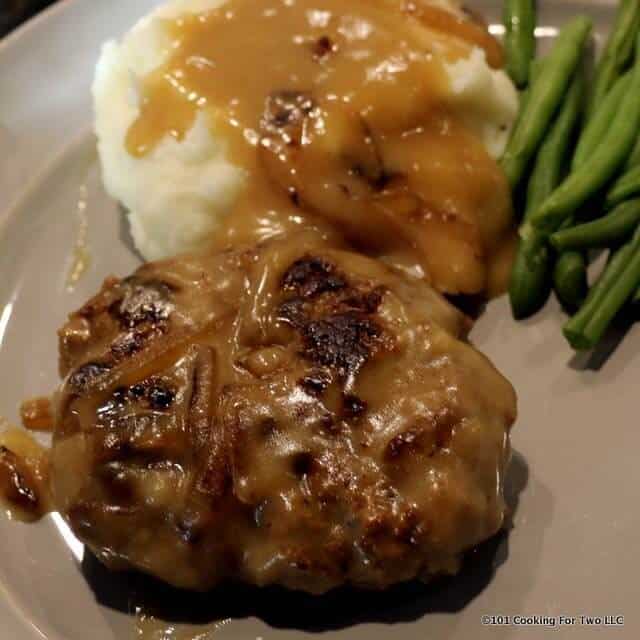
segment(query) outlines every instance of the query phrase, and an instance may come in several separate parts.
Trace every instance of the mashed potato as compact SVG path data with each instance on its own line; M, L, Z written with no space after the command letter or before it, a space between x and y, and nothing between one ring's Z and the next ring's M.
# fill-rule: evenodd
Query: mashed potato
M170 52L170 42L160 24L159 19L176 17L185 12L201 12L221 4L223 0L174 0L139 22L120 43L112 41L105 44L97 67L93 90L95 106L95 128L106 190L128 210L133 238L137 248L146 260L153 260L201 248L218 227L221 219L229 212L245 180L244 172L226 159L225 141L211 133L201 115L193 127L181 143L169 136L145 157L137 158L128 153L124 144L127 132L139 114L138 81L165 61Z
M133 157L124 146L127 132L140 113L139 89L142 78L165 62L171 52L171 42L162 25L162 20L210 10L224 4L225 0L172 0L139 22L120 42L112 41L105 44L97 67L93 89L95 108L95 128L105 187L128 211L132 234L137 248L146 260L153 260L203 248L230 213L247 180L245 171L229 162L225 137L216 133L201 113L182 142L168 136L145 157ZM489 153L494 157L501 155L518 109L517 92L504 72L490 69L482 50L474 49L469 58L445 66L451 85L450 105L464 123L480 137Z

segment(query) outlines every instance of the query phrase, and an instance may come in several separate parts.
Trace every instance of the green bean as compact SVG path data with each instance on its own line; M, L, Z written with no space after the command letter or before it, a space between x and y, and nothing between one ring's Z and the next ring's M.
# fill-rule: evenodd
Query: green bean
M563 105L539 149L527 188L527 209L525 213L525 220L530 218L549 195L561 182L565 168L570 142L573 136L581 114L581 106L585 91L585 78L582 72L576 74L564 99Z
M593 314L604 299L611 288L620 278L629 262L633 252L633 247L631 242L625 245L612 255L604 271L590 291L584 303L576 314L564 325L563 332L566 338L575 349L582 349L589 348L584 339L583 333Z
M588 289L587 280L587 263L585 255L576 251L565 251L557 253L553 275L553 284L556 296L565 310L571 313L578 309L585 297ZM562 223L561 230L567 229L572 227L576 224L573 215Z
M522 320L538 312L545 304L551 292L551 273L553 264L551 252L543 238L534 245L534 240L528 240L526 246L522 246L524 241L520 241L520 245L512 268L509 289L509 297L513 315L516 320Z
M618 206L605 217L583 224L560 230L551 236L550 240L555 249L560 251L606 247L617 244L626 239L640 223L640 197L623 203Z
M627 160L635 142L635 137L640 126L640 56L638 56L633 72L630 88L623 100L612 124L605 144L601 144L594 152L588 162L570 175L545 201L540 208L531 218L531 225L537 228L544 233L550 233L558 229L563 220L570 216L591 197L600 191L614 176ZM638 41L640 49L640 35Z
M627 162L625 169L628 170L640 165L640 134L637 138L635 146Z
M535 0L506 0L504 4L504 20L505 30L504 49L506 56L506 70L518 88L526 86L529 80L530 65L535 53L536 44L535 37L536 16L535 5Z
M628 72L620 77L596 111L581 135L572 161L571 170L575 171L585 164L605 138L621 102L627 91L632 77Z
M523 112L525 111L531 95L532 87L542 74L545 58L537 58L531 61L529 73L529 85L520 92L520 101L518 118L518 122Z
M592 23L588 18L579 16L563 29L557 39L555 44L544 65L544 74L532 86L531 93L525 109L514 130L502 160L501 165L513 190L519 185L529 164L543 139L550 122L561 103L572 76L579 65L584 45L592 27Z
M518 115L514 124L514 128L518 125L526 108L530 98L533 85L540 76L543 68L544 58L536 58L531 62L529 74L529 85L521 91L520 90Z
M594 88L590 97L587 113L589 118L594 115L600 104L620 75L630 62L633 55L636 36L640 22L640 3L636 0L621 0L615 22L601 58L597 66L594 84Z
M611 208L631 197L640 195L640 164L625 173L615 181L607 193L605 204L605 208Z
M587 264L584 254L578 251L566 251L559 256L555 264L553 276L554 288L559 301L566 310L572 312L578 309L584 301L588 291L587 276Z
M525 220L530 216L561 181L566 162L569 144L579 119L585 86L583 73L578 73L573 80L558 116L548 133L537 155L534 167L528 184ZM542 235L534 233L529 239L520 241L510 280L509 294L513 314L516 319L521 319L531 316L544 306L551 291L552 261L553 257Z
M611 323L620 310L634 294L640 285L640 242L635 241L632 245L632 251L631 256L623 272L596 307L582 333L580 343L583 349L594 348L602 338Z

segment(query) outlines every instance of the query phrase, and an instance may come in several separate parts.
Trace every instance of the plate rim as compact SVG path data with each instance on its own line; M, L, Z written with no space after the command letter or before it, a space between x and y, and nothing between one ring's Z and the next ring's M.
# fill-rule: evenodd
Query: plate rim
M0 40L0 57L4 54L7 49L16 44L18 40L40 26L43 23L52 18L56 14L62 13L83 0L54 0L54 2L29 18L13 29Z
M21 186L8 194L8 199L0 204L0 239L4 236L9 226L16 221L23 203L28 199L41 182L44 175L48 174L64 157L87 136L86 126L77 129L64 145L55 148L53 152ZM48 640L63 640L59 633L52 628L40 629L31 619L28 610L14 599L10 587L0 581L0 620L0 626L10 634L12 630L11 626L15 621L17 636L10 636L18 640L30 638L37 638ZM11 32L0 41L0 65L4 56L13 48L20 45L24 38L47 32L52 20L58 19L64 21L65 15L80 6L90 4L91 0L59 0L31 18ZM602 0L601 5L606 6L611 0ZM546 0L552 4L560 0ZM524 325L520 330L527 331ZM110 0L115 2L120 0Z

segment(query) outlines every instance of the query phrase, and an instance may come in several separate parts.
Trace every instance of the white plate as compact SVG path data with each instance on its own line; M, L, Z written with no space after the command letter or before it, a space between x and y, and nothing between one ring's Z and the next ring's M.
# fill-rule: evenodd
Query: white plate
M35 527L0 521L0 639L107 640L136 637L135 618L127 613L142 603L169 616L224 624L209 625L216 639L299 638L323 629L327 638L379 639L394 633L405 639L538 638L553 634L557 638L640 638L636 582L640 567L638 499L640 435L636 422L638 401L635 392L640 334L634 327L618 350L604 362L578 362L559 333L563 317L554 303L532 321L514 324L505 299L493 302L473 333L473 339L514 383L520 396L520 416L512 438L516 452L509 479L510 500L515 509L513 530L481 548L460 577L431 588L408 585L384 594L339 593L319 600L275 590L223 589L206 597L183 596L132 577L111 575L84 557L82 547L51 517ZM90 81L101 41L122 32L157 3L153 0L65 0L0 43L0 414L16 421L18 402L25 397L49 392L56 384L56 331L67 314L95 291L106 274L126 275L139 262L129 247L117 206L103 194L97 171L91 127ZM565 626L556 630L511 626L485 627L480 622L482 615L625 615L625 627ZM600 42L612 19L614 0L541 1L541 37L552 37L555 27L580 11L594 16ZM75 211L82 184L88 188L89 236L92 264L73 294L66 292L65 282L77 226ZM467 1L497 23L501 4L496 0Z

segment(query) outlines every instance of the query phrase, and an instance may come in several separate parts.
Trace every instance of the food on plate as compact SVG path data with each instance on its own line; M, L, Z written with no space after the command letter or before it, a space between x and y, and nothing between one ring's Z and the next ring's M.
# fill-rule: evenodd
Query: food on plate
M611 322L626 302L631 300L640 285L640 225L630 241L614 253L609 263L580 310L565 326L563 332L573 347L580 350L591 349L599 343Z
M624 202L629 198L640 196L640 153L633 165L622 175L616 181L612 186L607 193L605 204L606 208L611 208ZM640 149L640 144L637 148Z
M596 347L615 318L640 299L640 279L635 260L638 246L633 233L639 228L635 199L640 194L637 169L640 157L640 5L636 0L621 0L614 27L597 66L591 92L579 86L590 23L587 18L579 16L563 29L549 57L530 62L529 85L523 95L518 121L501 161L516 196L521 183L528 180L526 205L520 232L521 237L513 265L509 290L513 315L517 320L531 316L544 306L552 287L565 310L576 314L565 326L564 333L574 349L587 350ZM593 247L610 249L609 263L589 291L588 279L589 255L586 250ZM507 4L505 11L506 29L519 7ZM587 106L583 115L580 108L586 99Z
M634 55L634 49L636 36L640 27L640 6L636 0L619 0L619 7L615 23L602 55L597 66L593 90L590 95L587 114L590 118L599 109L601 104L619 76L629 65Z
M631 72L627 72L619 78L592 117L588 120L584 129L579 137L571 163L571 170L575 171L585 164L597 149L607 134L609 128L620 106L630 87L631 79Z
M511 78L518 87L522 87L528 85L531 63L535 56L536 47L535 32L536 21L535 0L504 0L504 22L505 28L504 45L506 61L506 68Z
M523 105L522 112L501 161L501 165L513 189L518 187L532 159L543 140L547 130L563 100L572 78L579 66L583 51L592 27L591 21L583 16L578 16L563 28L554 43L552 51L544 61L542 71L530 89L530 94Z
M50 498L48 468L48 451L34 440L23 430L12 428L0 417L0 498L6 507L9 517L31 522L37 520L53 508Z
M106 189L128 209L135 246L148 259L266 239L300 226L332 227L361 249L428 278L437 289L450 294L486 293L490 262L508 236L512 222L509 189L495 159L501 155L517 111L517 93L501 66L501 48L481 24L473 20L453 2L382 0L299 0L295 2L234 0L178 1L165 5L140 22L121 42L107 43L98 65L94 87L98 144Z
M32 502L34 516L46 505L60 512L76 535L110 568L136 568L180 587L205 590L228 578L321 593L343 584L372 588L457 572L463 554L501 529L505 513L502 489L517 401L511 384L466 340L473 321L442 296L485 298L508 269L514 239L510 186L496 159L504 148L517 111L517 92L502 67L502 49L483 25L453 2L384 0L180 0L165 5L140 22L121 42L105 45L94 85L99 153L107 190L128 208L134 241L145 258L171 257L146 264L126 279L108 278L99 293L72 315L60 332L60 389L53 400L54 440L40 476L10 448L0 472L38 496L34 482L41 477L51 501ZM45 429L49 405L36 401L24 407L25 425Z
M585 300L588 292L587 269L587 259L583 252L573 250L562 252L557 258L554 268L553 277L553 286L557 299L565 310L570 313L577 311Z
M538 153L527 185L526 204L523 220L526 223L544 200L560 183L567 160L570 142L579 122L585 86L585 80L582 73L576 73L568 93L551 129L547 134ZM521 238L512 269L509 290L512 311L516 319L528 317L544 306L551 292L551 276L553 269L553 257L544 237L536 231L532 231L527 238Z
M108 279L100 293L72 315L60 334L60 366L65 382L57 398L57 420L50 468L53 501L75 532L108 567L136 567L181 587L205 589L228 577L260 585L276 583L318 594L343 583L378 589L403 580L456 572L461 554L500 529L505 509L501 494L510 427L517 415L513 387L465 340L470 321L420 279L402 274L377 261L335 247L313 233L269 242L260 247L147 264L126 280Z
M626 201L616 207L604 217L558 231L551 236L550 240L554 248L560 252L567 250L601 248L621 243L631 235L640 222L640 198Z
M630 155L624 170L628 171L640 164L640 136L639 136L634 148Z
M50 398L46 397L36 397L23 402L20 408L20 414L22 423L27 430L32 431L52 432L53 428L54 418Z
M629 88L610 124L608 135L614 144L600 144L588 158L571 172L558 188L545 200L531 218L530 224L544 233L554 232L567 219L591 198L595 196L610 183L624 166L633 148L640 125L640 59L634 66Z

